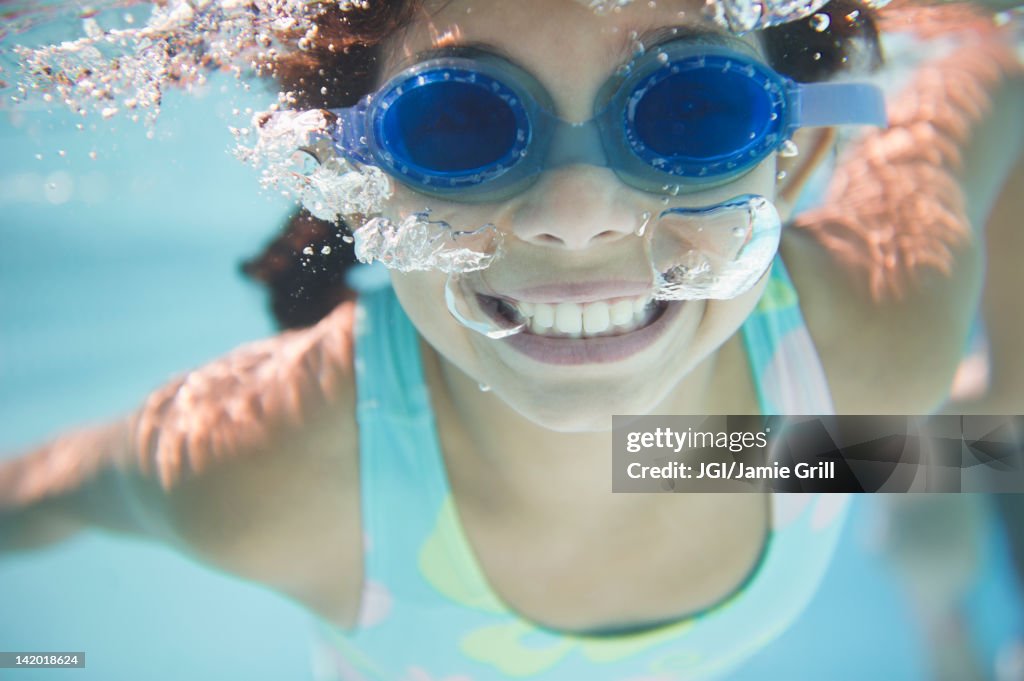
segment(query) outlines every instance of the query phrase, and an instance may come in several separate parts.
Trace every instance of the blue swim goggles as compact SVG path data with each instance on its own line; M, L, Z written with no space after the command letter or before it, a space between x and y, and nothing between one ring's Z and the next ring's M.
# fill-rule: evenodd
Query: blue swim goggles
M336 151L349 160L378 167L418 192L461 202L499 201L523 191L545 170L578 163L611 168L627 184L649 192L669 194L698 191L733 181L778 149L799 127L853 124L886 125L884 98L878 86L860 83L799 84L769 69L744 42L723 44L681 39L664 44L620 68L603 86L596 100L593 119L573 125L557 117L550 95L531 74L503 59L484 52L460 50L416 64L400 73L351 108L332 110L339 117L331 132Z

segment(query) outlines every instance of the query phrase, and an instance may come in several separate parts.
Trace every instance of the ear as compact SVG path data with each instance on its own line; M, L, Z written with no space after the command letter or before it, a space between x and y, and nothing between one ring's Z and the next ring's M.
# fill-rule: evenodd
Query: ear
M791 216L793 207L806 183L820 163L827 158L835 143L836 135L834 128L807 128L796 131L792 139L800 153L795 156L789 157L777 156L777 169L780 179L777 185L776 203L783 221L787 221Z

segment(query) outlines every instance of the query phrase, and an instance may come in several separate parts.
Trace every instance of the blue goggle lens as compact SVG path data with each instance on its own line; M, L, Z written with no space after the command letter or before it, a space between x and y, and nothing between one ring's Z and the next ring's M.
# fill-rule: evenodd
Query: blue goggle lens
M755 139L763 134L763 128L773 112L771 101L763 87L755 80L744 74L706 67L669 75L635 96L639 95L632 124L640 142L656 154L669 160L702 161L720 160L743 152Z
M385 147L402 162L416 166L421 172L461 174L485 168L502 161L516 143L517 118L506 101L489 90L472 83L436 81L409 88L392 102L383 116L380 125Z

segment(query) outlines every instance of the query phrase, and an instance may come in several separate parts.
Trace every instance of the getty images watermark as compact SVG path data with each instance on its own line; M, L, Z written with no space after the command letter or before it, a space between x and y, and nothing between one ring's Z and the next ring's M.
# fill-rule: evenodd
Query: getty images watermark
M1022 453L1024 417L1006 416L967 417L955 416L809 416L773 417L751 416L613 416L613 492L741 492L745 491L836 492L1023 492Z

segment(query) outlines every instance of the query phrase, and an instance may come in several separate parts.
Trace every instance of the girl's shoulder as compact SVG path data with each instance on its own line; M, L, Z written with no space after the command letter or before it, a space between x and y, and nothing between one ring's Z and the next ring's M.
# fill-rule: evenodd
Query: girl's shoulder
M353 330L354 304L345 302L311 328L287 331L273 337L248 343L219 358L182 375L152 393L135 416L138 450L143 470L152 469L168 487L207 471L211 466L228 465L253 452L268 452L282 446L297 446L323 427L344 430L346 420L340 416L354 412Z
M358 459L353 361L354 303L343 303L313 327L288 332L247 345L184 376L153 394L136 417L140 457L160 476L174 526L189 550L203 560L232 573L281 589L333 621L344 622L349 617L361 566L359 518Z

